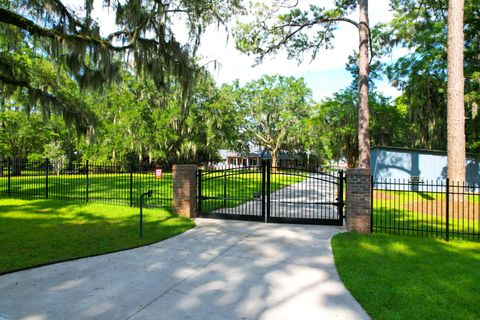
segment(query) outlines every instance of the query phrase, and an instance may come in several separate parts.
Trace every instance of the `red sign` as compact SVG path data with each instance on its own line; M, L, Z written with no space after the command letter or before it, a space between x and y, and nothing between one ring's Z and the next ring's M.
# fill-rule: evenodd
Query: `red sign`
M162 177L162 169L156 169L155 171L155 175L156 179L161 179Z

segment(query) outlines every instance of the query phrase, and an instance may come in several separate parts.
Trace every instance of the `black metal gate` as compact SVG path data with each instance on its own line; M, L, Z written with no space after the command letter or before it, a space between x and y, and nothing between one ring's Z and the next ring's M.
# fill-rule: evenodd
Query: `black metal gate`
M215 170L200 170L198 174L198 202L199 216L204 217L286 223L343 225L344 191L344 177L342 171L334 172L328 172L286 167L271 167L268 162L262 162L261 166L252 166Z

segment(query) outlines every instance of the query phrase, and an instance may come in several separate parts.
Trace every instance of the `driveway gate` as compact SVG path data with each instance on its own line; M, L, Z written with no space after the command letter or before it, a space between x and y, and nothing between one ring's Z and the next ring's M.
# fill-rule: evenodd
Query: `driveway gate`
M343 225L344 187L344 180L343 171L327 172L308 170L302 168L272 167L267 161L258 166L252 166L215 170L199 170L198 175L198 202L199 216L204 217L286 223Z

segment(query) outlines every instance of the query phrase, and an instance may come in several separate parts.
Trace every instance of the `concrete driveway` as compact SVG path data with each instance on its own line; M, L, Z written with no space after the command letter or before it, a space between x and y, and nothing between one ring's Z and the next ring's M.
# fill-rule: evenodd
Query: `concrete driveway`
M330 243L331 237L344 229L338 227L271 224L207 219L196 219L197 227L178 236L153 245L127 251L53 265L6 275L0 277L0 318L27 319L273 319L366 319L367 315L345 288L339 278L334 265Z

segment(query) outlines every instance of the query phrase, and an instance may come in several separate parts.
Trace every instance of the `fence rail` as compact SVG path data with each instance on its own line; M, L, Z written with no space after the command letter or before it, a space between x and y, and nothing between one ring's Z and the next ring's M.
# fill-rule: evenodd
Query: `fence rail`
M471 184L447 180L437 181L425 180L421 181L421 189L418 185L420 182L404 179L382 179L375 182L372 177L372 231L397 234L436 237L446 239L480 240L480 194L477 188L472 188Z
M172 206L173 190L172 172L161 170L161 176L158 168L151 166L144 166L122 165L111 162L55 162L47 159L39 161L33 161L21 159L1 159L0 164L0 196L15 196L37 198L50 198L55 199L105 203L121 205L138 206L140 194L148 190L153 190L153 197L148 199L148 205L154 207L162 207L170 210Z

